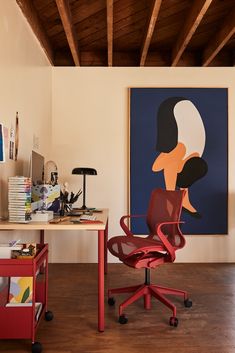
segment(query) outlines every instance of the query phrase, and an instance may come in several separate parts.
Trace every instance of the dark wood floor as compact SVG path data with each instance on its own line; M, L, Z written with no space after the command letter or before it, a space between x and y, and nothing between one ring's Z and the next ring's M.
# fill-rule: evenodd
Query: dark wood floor
M42 321L37 333L37 340L43 344L43 353L138 353L142 352L171 353L235 353L235 264L169 264L152 271L152 280L163 285L189 290L193 304L193 308L185 308L180 299L173 299L177 306L179 323L178 328L170 327L168 323L171 312L160 303L154 300L151 311L144 311L142 300L129 307L126 312L130 321L125 325L120 325L117 321L118 315L117 311L118 305L124 296L117 297L116 307L110 307L106 304L106 329L104 333L97 333L97 264L49 264L50 277L49 282L49 308L54 314L54 320L50 322ZM120 264L110 264L106 286L123 286L141 283L143 279L143 272L139 270L134 270ZM0 340L0 352L24 353L32 351L30 341L21 340Z

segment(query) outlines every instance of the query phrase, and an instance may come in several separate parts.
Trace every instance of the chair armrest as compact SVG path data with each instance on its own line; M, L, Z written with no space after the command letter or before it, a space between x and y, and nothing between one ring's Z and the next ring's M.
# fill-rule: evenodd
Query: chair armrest
M127 236L133 236L133 234L126 224L125 225L125 221L126 219L135 218L142 218L147 216L145 215L125 215L121 217L120 221L120 225L123 230Z
M185 222L179 221L173 221L171 222L163 222L159 224L156 225L156 233L162 242L167 251L170 255L171 257L171 261L174 262L175 258L175 250L174 248L168 240L167 238L161 229L163 225L172 224L180 225L178 224L183 223Z

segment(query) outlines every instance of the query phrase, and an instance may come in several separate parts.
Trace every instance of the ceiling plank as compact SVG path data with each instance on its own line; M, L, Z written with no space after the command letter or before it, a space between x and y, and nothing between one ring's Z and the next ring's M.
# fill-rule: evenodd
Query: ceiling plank
M187 17L187 20L182 28L182 30L179 35L175 45L172 51L172 66L176 66L180 59L184 51L196 30L202 20L210 5L213 0L194 0L194 2Z
M72 21L72 18L68 0L56 0L56 2L58 9L62 22L67 39L72 55L74 62L76 66L80 66L79 54L77 41L74 28Z
M15 0L26 18L32 29L34 33L41 45L51 65L54 65L54 53L49 39L43 27L43 25L31 0Z
M107 34L108 52L108 66L110 66L110 68L113 64L113 0L107 0Z
M203 55L202 66L204 67L208 66L215 57L225 45L233 35L235 32L235 8L234 8L225 19L219 31L214 35L212 40L210 41L208 45L204 50Z
M145 64L146 59L148 51L156 23L160 9L162 1L163 0L154 0L153 3L153 5L150 14L147 26L147 28L146 32L144 36L144 40L142 45L140 62L140 66L144 66Z

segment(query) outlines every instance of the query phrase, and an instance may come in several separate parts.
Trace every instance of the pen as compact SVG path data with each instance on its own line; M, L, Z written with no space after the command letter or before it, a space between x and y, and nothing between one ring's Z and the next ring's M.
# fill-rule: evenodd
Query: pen
M71 220L72 223L77 224L75 223L82 224L97 224L97 223L99 224L104 223L102 221L98 220Z
M67 216L62 218L57 218L53 219L50 221L48 222L54 224L66 221L70 219L70 218L71 217Z

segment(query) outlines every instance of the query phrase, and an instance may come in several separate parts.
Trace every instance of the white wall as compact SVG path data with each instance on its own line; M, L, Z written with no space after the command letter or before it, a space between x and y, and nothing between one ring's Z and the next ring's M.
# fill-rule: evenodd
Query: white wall
M71 174L72 169L77 166L84 166L97 168L98 176L87 177L87 206L108 207L110 211L109 230L110 236L122 234L118 223L119 217L127 212L128 172L128 87L229 87L229 235L187 235L187 246L177 254L177 262L230 262L235 261L235 196L235 168L234 155L235 143L234 139L235 93L235 68L52 68L52 139L53 147L52 154L54 159L58 164L61 182L68 181L70 186L70 190L75 191L82 186L82 178ZM56 234L51 233L48 237L51 243L52 261L57 262L91 262L96 261L96 235L92 233L85 233L78 235L72 232L61 232ZM110 257L111 262L116 260Z
M50 65L46 57L19 8L15 0L0 0L1 15L0 20L0 75L1 79L0 90L0 122L9 129L15 126L15 120L17 110L19 114L19 147L18 162L9 160L7 148L6 163L0 164L0 216L7 216L7 182L8 176L27 174L29 167L29 159L31 151L33 147L33 134L37 138L39 143L38 152L46 155L50 152L51 120L51 70ZM19 232L1 232L1 242L9 241L9 239L18 238L34 240L35 235L30 232L26 235Z

